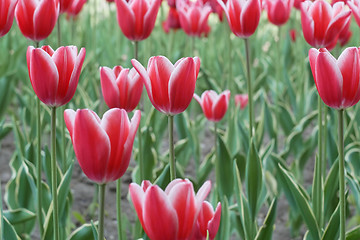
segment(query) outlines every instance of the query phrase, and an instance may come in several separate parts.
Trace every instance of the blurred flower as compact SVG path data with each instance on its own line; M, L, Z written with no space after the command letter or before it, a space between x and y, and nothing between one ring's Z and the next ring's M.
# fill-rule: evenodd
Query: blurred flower
M217 0L202 0L204 4L209 3L212 9L212 12L217 14L219 18L220 21L224 20L223 19L223 10L219 3L218 4ZM221 0L225 3L223 4L226 4L227 0Z
M30 79L34 91L40 100L45 104L52 107L56 106L61 106L69 102L75 93L85 56L86 52L84 48L81 49L78 56L78 52L77 47L73 46L60 47L55 51L49 46L44 46L41 48L36 48L29 46L27 50L27 62Z
M60 13L64 13L71 5L73 1L74 0L59 0L60 6Z
M14 13L16 5L18 1L19 0L0 0L0 37L4 36L7 32L8 33L11 28L13 21L14 17Z
M292 42L295 42L297 37L297 33L295 29L291 29L290 31L289 29L289 34Z
M221 120L224 116L228 108L229 101L230 97L230 92L231 91L227 90L218 95L215 91L211 90L206 90L208 91L203 92L201 96L201 99L197 94L193 94L195 99L200 105L201 106L205 116L209 121L217 122Z
M291 10L293 6L293 0L266 0L266 7L268 18L268 19L271 23L275 25L280 26L286 23L288 20L290 16Z
M344 2L346 5L348 1L346 0L331 0L331 5L333 5L337 2Z
M100 77L102 92L104 99L106 103L109 108L120 108L124 109L128 112L134 111L140 100L143 88L143 83L137 71L133 67L131 70L127 69L124 69L120 66L116 66L112 69L105 67L100 67Z
M198 0L195 2L188 0L184 0L182 1L177 1L176 6L179 16L180 23L181 27L187 35L201 37L208 34L210 30L208 23L208 18L211 12L211 7L203 4L202 0Z
M66 11L66 12L69 18L69 16L70 16L74 17L78 15L82 9L84 5L87 1L88 0L73 0L70 6Z
M237 36L241 38L247 38L251 36L255 31L259 23L261 12L261 5L259 0L227 0L226 6L221 0L217 0L220 5L224 10L231 29L233 33Z
M218 204L214 213L214 211L212 206L209 202L205 201L202 204L202 206L198 217L197 220L192 238L192 240L206 240L207 238L207 232L209 232L209 240L213 240L215 238L219 228L221 216L221 203L218 203Z
M335 59L327 49L322 48L318 50L314 48L310 49L309 54L309 59L312 72L316 86L320 96L324 103L330 107L337 109L342 109L350 107L356 104L360 99L360 86L359 82L360 78L360 52L359 48L353 47L345 49L339 57L338 59Z
M131 198L141 224L145 232L151 240L170 240L191 239L192 234L196 223L204 201L210 191L211 187L210 180L204 183L195 196L195 194L192 183L188 180L176 179L169 183L164 192L158 185L153 185L148 181L143 181L141 186L134 183L130 184L129 190ZM214 222L215 226L217 223L217 218Z
M135 111L134 115L130 123L126 110L115 108L107 111L103 116L102 120L98 117L96 113L87 109L79 109L76 112L70 109L65 110L64 115L65 122L70 134L75 154L80 166L87 177L98 184L102 184L114 181L120 178L125 172L128 167L131 155L134 140L140 121L141 115L140 110Z
M351 11L347 10L344 10L344 3L342 2L335 3L333 7L327 2L323 0L319 0L314 2L307 1L301 4L301 19L303 32L305 40L312 46L317 48L322 47L327 47L331 45L337 38L342 29L343 29L351 17Z
M176 1L178 0L167 0L168 5L172 8L176 8Z
M162 24L163 30L167 33L169 33L170 29L175 29L173 30L180 29L181 27L178 13L176 9L176 8L169 7L169 12L167 18Z
M24 36L34 41L38 42L48 37L51 33L57 21L59 13L59 4L58 0L36 0L38 1L30 0L19 0L15 10L15 17L20 30Z
M348 3L347 4L352 11L352 13L355 19L357 24L358 24L359 27L360 25L360 0L350 0L346 2Z
M193 58L189 57L180 59L173 65L165 56L156 56L150 58L148 63L147 70L134 58L131 62L140 75L144 83L150 100L155 108L159 111L168 115L175 115L186 110L192 99L195 89L195 85L200 67L200 60L197 56Z
M160 7L162 0L132 0L128 3L124 0L116 0L117 13L117 17L118 23L124 35L129 39L133 41L140 41L145 39L149 36L152 31L154 27L158 11Z
M348 23L346 25L340 33L338 38L338 42L339 42L341 47L345 46L349 41L352 35L352 33L350 29L350 25L351 21L348 21Z
M294 0L294 5L293 5L296 9L300 10L300 7L301 3L305 1L306 0Z
M247 106L248 102L248 94L237 94L237 96L236 94L234 98L235 100L235 104L236 106L240 106L240 109L244 109Z

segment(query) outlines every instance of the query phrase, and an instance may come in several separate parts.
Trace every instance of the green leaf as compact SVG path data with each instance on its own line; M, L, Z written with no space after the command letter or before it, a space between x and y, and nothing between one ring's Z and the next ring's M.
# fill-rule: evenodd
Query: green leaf
M338 177L339 172L338 167L339 169L339 163L338 158L333 164L331 168L325 181L324 188L324 209L326 209L326 211L324 211L325 215L329 215L330 218L330 214L327 214L334 211L338 203L338 199L337 194L339 184Z
M339 204L332 214L328 224L325 230L323 235L322 240L330 240L337 239L339 234L340 218L340 211Z
M7 240L20 240L20 238L16 233L14 228L13 227L5 217L3 217L3 230L4 228L3 232L2 239Z
M360 238L360 225L358 226L357 226L354 228L350 230L346 233L346 240L359 240Z
M18 208L20 209L11 210L7 210L3 212L4 215L10 223L14 226L18 224L22 224L28 221L36 218L36 214L28 210L23 208Z
M270 206L266 217L262 226L258 232L256 236L255 240L271 240L272 238L272 234L275 227L274 224L275 224L276 216L277 203L277 199L275 198L272 202Z
M312 204L314 213L318 223L322 223L322 219L324 210L323 208L324 204L323 193L323 185L321 176L322 175L317 173L319 173L320 161L318 156L316 154L315 165L313 182L312 191ZM321 173L321 169L320 172Z
M230 214L228 201L226 196L224 196L224 198L222 201L221 221L220 224L219 229L220 235L220 239L230 239Z
M83 225L73 231L69 237L68 236L67 240L95 240L93 233L93 224L83 224Z
M225 144L220 136L217 136L217 157L220 159L215 159L216 182L217 184L220 197L226 196L229 200L233 192L234 186L234 177L230 174L234 171L232 171L232 166L233 166L231 157L229 152Z

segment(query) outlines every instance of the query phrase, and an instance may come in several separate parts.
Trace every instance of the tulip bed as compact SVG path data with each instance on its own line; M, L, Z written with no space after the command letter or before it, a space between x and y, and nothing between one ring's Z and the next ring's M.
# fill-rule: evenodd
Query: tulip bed
M269 239L342 240L360 240L360 114L358 102L360 98L360 52L358 48L360 37L358 0L332 5L321 0L302 2L301 11L293 6L294 2L282 0L248 1L228 0L228 5L215 1L180 1L117 0L113 3L99 0L79 1L66 7L55 0L47 0L48 9L35 13L39 29L20 23L29 0L0 0L0 125L1 200L0 209L0 239L67 239L72 240L119 239L184 240L226 239L265 240ZM142 28L131 21L129 4L136 7L141 2L149 12ZM12 26L4 24L5 4L17 2L16 21ZM186 17L187 11L197 7L202 18ZM198 20L197 27L185 24ZM180 23L173 20L178 13ZM322 9L322 15L315 14Z

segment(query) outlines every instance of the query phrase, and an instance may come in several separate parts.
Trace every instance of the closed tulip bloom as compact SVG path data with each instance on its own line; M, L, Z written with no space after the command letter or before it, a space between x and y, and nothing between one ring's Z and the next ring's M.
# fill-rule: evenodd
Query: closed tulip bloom
M315 2L307 1L301 4L301 20L304 37L307 42L312 46L316 48L323 47L328 47L336 39L341 31L350 20L351 16L351 10L344 10L344 2L337 2L332 6L327 2L323 0L319 0Z
M198 0L195 2L186 0L176 2L176 7L179 14L179 18L181 27L187 35L192 36L203 37L201 36L207 35L210 30L208 23L208 18L211 12L211 6L202 4L202 0Z
M64 13L71 5L73 1L74 0L59 0L60 4L60 13Z
M200 67L200 60L197 56L193 58L189 57L180 59L173 65L165 56L156 56L150 58L148 63L147 70L134 58L131 62L140 75L144 83L150 100L155 108L159 111L168 115L175 115L186 110L192 99L195 89L195 85Z
M251 36L255 31L259 23L261 12L261 5L259 0L228 0L225 6L222 0L217 0L220 5L223 9L227 17L228 22L233 33L237 36L241 38L247 38Z
M236 94L234 98L235 104L236 106L240 106L240 109L244 109L247 106L248 102L248 94L237 94L237 96Z
M347 4L352 11L352 13L355 19L357 24L358 24L359 27L360 25L360 0L350 0L346 2L348 3Z
M41 48L36 48L29 46L27 50L27 62L30 79L34 91L40 100L45 104L52 107L56 107L61 106L69 102L73 96L76 90L85 56L86 52L83 47L78 55L77 47L73 46L60 47L55 51L49 46L44 46Z
M143 83L137 71L133 67L131 70L122 68L121 66L117 66L112 69L105 67L100 67L100 77L102 92L105 102L109 108L120 108L125 109L128 113L134 110L138 104L140 100L143 88Z
M141 224L145 232L151 240L182 240L190 238L197 220L203 202L209 193L211 188L211 184L210 181L205 182L196 195L195 194L192 183L188 180L176 179L169 183L164 192L160 187L159 187L144 180L141 186L134 183L131 183L129 188L130 196Z
M290 16L291 10L293 6L293 0L266 0L266 7L267 11L268 19L271 23L275 25L280 26L286 23L288 20Z
M118 23L124 35L129 39L133 41L140 41L146 39L151 33L154 27L158 11L160 7L162 0L130 0L127 4L127 1L123 0L116 0L117 13L117 17Z
M193 94L195 99L200 105L201 106L205 116L209 121L217 122L221 120L225 115L226 111L227 111L230 97L230 92L231 91L227 90L218 95L215 91L211 90L207 90L201 95L201 99L197 94Z
M313 48L309 50L309 59L312 72L317 89L321 98L325 104L332 108L339 109L344 109L355 105L360 99L360 86L359 82L360 78L360 52L359 48L353 47L345 49L339 57L338 59L335 59L328 50L323 48L318 50Z
M70 6L67 10L66 12L69 18L69 16L75 17L79 14L87 0L73 0Z
M132 151L134 139L140 122L141 114L139 110L135 111L133 118L130 121L125 110L116 108L106 111L101 120L93 111L86 109L77 110L76 112L70 109L65 110L64 115L65 122L70 134L76 157L82 170L89 179L99 184L103 184L117 180L123 175L128 167Z
M212 12L217 14L219 18L220 21L224 20L223 19L223 10L222 8L217 1L218 0L202 0L204 4L207 3L209 3L212 9ZM220 0L223 1L226 5L227 0Z
M181 28L179 17L179 15L176 9L176 8L169 7L169 12L167 18L162 24L163 30L167 33L169 33L170 29L176 30Z
M15 18L20 30L24 36L34 41L38 42L48 37L51 33L57 21L59 13L59 4L58 0L19 0L15 10Z
M207 232L209 232L209 240L211 240L215 239L217 233L219 228L221 216L221 203L218 203L218 204L215 211L214 211L212 206L209 202L205 201L202 204L200 212L198 217L197 222L195 225L192 240L206 240L207 238Z
M18 1L19 0L0 0L0 37L4 36L7 32L8 33L11 28L13 21L15 8Z

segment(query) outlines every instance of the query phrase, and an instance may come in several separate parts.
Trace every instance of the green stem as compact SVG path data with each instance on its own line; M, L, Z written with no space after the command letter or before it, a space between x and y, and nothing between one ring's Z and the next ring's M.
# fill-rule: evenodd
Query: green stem
M344 145L343 132L344 128L343 123L344 119L344 111L345 110L342 109L338 110L338 140L339 162L339 186L340 208L340 240L345 240L345 224L346 220L345 211L345 174L344 149Z
M174 153L174 145L173 134L173 130L174 116L170 115L168 116L169 140L169 152L170 170L170 179L171 181L175 179L176 177L176 165Z
M124 239L122 237L122 233L121 210L121 179L120 177L117 181L116 190L116 200L117 212L118 234L118 239L120 240Z
M283 66L282 62L281 43L281 28L279 25L278 30L278 41L276 45L277 45L277 58L280 62L280 64L276 64L276 73L277 77L276 82L276 87L277 95L279 95L275 97L277 97L277 101L280 102L281 94L282 96L280 89L280 84L282 80L281 73L281 66Z
M67 170L66 157L66 140L65 127L65 123L64 119L61 119L61 130L62 144L63 156L62 167L62 171L64 174ZM65 110L65 106L61 107L61 112L62 114Z
M58 47L62 46L61 45L61 28L60 17L59 15L57 22L57 35Z
M227 27L228 31L228 61L229 67L228 65L229 70L228 77L229 75L228 82L228 89L231 91L235 90L234 87L234 82L232 72L232 48L231 33L230 27ZM230 98L233 99L233 98L234 97Z
M254 118L253 114L254 114L253 100L253 96L251 82L250 63L250 50L248 38L246 38L244 39L245 43L246 54L247 72L247 79L248 93L249 113L250 139L252 138L254 129L253 130L254 124Z
M43 235L44 230L43 226L42 203L42 187L41 183L42 175L41 154L41 114L40 101L38 97L36 101L37 105L37 190L38 190L37 194L38 206L37 210L39 225L40 237L44 236Z
M106 184L99 184L99 220L98 235L98 239L100 240L104 240L104 221L105 203L105 194Z
M139 43L140 42L136 41L134 43L134 58L139 61L138 57L138 53Z
M223 197L220 192L220 175L219 168L220 160L218 155L217 146L217 125L215 121L214 126L214 142L215 160L215 178L216 186L217 184L218 195L221 200L223 200Z
M190 56L195 56L195 36L192 36L191 39L191 51Z
M58 206L57 185L57 174L56 153L56 107L52 107L51 112L51 145L52 143L51 152L51 167L52 175L51 173L52 183L52 187L53 207L53 215L54 235L54 239L57 240L59 239L59 228L58 219L59 221L58 212Z
M321 184L323 181L323 163L323 133L323 120L322 116L323 108L323 104L321 99L319 95L318 97L318 149L318 154L319 156L316 163L316 170L315 177L321 178L320 179ZM316 211L315 210L315 215L317 219L319 225L321 224L322 220L322 213L321 209L323 205L319 198L314 207ZM320 199L322 195L322 188L317 188L318 193L316 194Z

